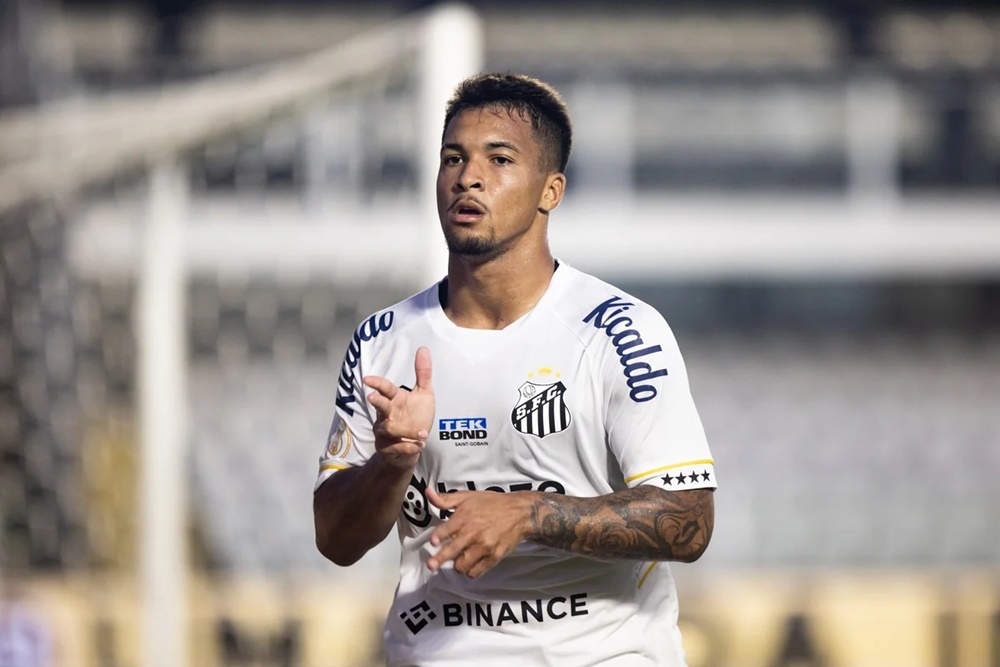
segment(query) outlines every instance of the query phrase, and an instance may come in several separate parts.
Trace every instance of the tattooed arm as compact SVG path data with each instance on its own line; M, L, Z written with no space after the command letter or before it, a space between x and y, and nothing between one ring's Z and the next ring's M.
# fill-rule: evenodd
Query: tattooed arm
M589 498L568 497L544 492L532 505L527 540L546 546L602 558L695 562L704 552L710 540L714 522L714 502L711 488L672 492L650 486L639 486L604 496Z
M604 559L669 560L692 562L701 556L710 541L714 518L713 490L699 489L672 492L649 486L640 486L598 497L584 498L534 491L499 493L488 491L461 491L440 495L428 486L427 499L435 506L452 514L433 531L431 544L442 548L427 561L430 568L435 571L451 560L458 572L474 577L481 576L525 540L551 547Z

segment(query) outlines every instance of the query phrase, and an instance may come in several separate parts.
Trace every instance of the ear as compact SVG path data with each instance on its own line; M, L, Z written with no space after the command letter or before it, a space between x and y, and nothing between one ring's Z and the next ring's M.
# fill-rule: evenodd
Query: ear
M565 191L566 181L566 176L562 173L552 173L547 176L538 207L540 212L547 214L556 208L562 200Z

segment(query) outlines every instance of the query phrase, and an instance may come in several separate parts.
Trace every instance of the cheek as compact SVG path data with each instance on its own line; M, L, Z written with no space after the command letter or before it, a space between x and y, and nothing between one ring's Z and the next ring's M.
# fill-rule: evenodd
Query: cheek
M527 208L534 209L537 204L539 196L539 190L534 180L520 174L511 174L505 176L501 182L504 199L511 205L521 208Z
M446 179L439 173L436 183L436 197L439 208L440 207L447 204L450 200L450 185Z

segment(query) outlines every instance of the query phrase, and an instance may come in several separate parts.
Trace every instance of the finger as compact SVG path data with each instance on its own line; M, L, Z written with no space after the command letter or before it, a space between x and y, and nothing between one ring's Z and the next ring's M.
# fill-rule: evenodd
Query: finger
M374 389L384 396L388 399L392 400L399 391L399 387L387 379L376 376L366 376L363 380L366 385Z
M464 498L470 492L454 491L442 494L428 487L426 495L431 504L439 509L455 509L462 503Z
M422 346L416 352L414 368L415 368L416 384L414 388L431 392L432 388L431 380L432 376L432 363L430 351L427 347Z
M461 527L460 522L449 519L436 527L431 536L430 541L433 546L439 546L445 543L454 537L459 531Z
M390 400L381 394L374 392L367 396L369 402L376 410L381 415L388 415L391 409L392 404Z
M425 492L426 497L433 505L439 509L454 509L462 502L464 498L469 492L458 491L454 491L442 494L433 489L428 487Z
M460 573L472 577L472 572L478 569L486 570L490 567L489 563L488 552L484 549L480 549L473 547L458 556L455 560L454 569Z
M471 578L477 578L489 571L500 561L493 556L488 554L481 558L467 569L466 575Z
M436 554L428 560L428 567L433 571L437 571L445 564L458 558L469 544L469 540L456 536L452 541L441 547L437 554Z

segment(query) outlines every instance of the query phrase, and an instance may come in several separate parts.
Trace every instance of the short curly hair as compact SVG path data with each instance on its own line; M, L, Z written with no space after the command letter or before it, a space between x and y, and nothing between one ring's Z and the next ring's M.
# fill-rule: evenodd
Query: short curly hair
M565 103L557 91L551 86L537 79L525 75L505 73L485 73L468 78L457 87L446 108L444 127L445 132L451 120L462 112L471 109L502 109L512 114L516 113L531 122L534 133L542 149L543 168L553 171L565 172L570 156L572 141L572 129L569 113Z

